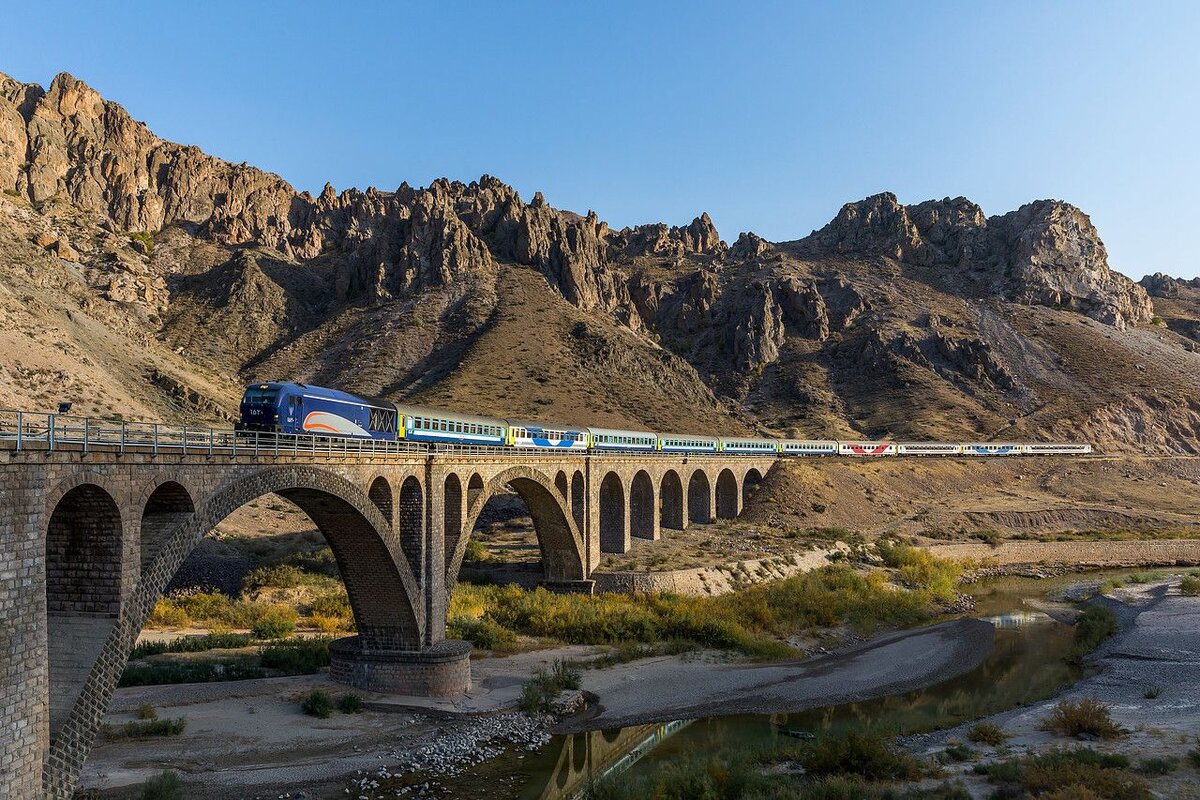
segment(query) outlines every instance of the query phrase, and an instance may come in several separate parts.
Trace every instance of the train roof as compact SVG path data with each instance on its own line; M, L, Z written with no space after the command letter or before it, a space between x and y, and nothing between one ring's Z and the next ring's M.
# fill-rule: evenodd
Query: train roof
M658 437L662 439L685 439L718 441L719 437L712 435L681 433L658 433Z
M292 381L261 381L245 385L245 389L263 388L284 389L304 394L348 402L355 402L383 408L391 408L395 405L390 401L384 398L357 395L337 389Z
M502 427L508 425L504 419L459 412L443 409L416 405L396 404L397 411L407 416L415 416L442 419L465 423L498 426Z
M517 427L529 429L554 430L569 432L576 432L583 433L589 430L588 426L565 424L567 423L555 423L540 421L508 419L504 422L511 427Z
M631 430L591 427L586 429L593 435L619 436L634 437L643 437L647 436L654 437L659 436L655 432Z

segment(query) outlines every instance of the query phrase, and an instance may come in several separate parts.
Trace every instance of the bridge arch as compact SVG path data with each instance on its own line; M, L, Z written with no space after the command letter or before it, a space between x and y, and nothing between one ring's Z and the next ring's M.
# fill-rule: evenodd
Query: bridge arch
M576 470L572 478L571 485L570 505L572 516L578 530L583 531L585 518L585 501L586 497L585 480L582 471Z
M615 472L608 472L602 480L599 493L599 523L600 549L602 553L626 553L629 548L627 533L627 505L624 486L619 475Z
M481 477L479 492L471 497L461 535L452 554L448 550L446 557L448 568L446 581L448 593L454 590L470 536L481 512L491 497L507 486L514 490L525 504L532 518L541 553L545 578L559 580L580 580L585 577L584 556L585 551L580 530L552 478L532 467L522 465L509 468L497 474L484 485Z
M122 569L126 527L123 523L121 511L112 493L93 482L82 482L65 491L54 503L48 520L45 559L46 580L45 585L48 632L50 732L53 739L80 697L88 672L78 666L79 662L96 658L117 621L125 591Z
M402 482L399 494L397 528L400 544L413 577L420 585L426 581L422 567L424 557L424 491L420 481L416 476L410 475Z
M639 470L634 476L630 486L630 528L631 536L652 540L659 538L659 527L657 523L657 500L653 481L645 470Z
M564 500L569 500L569 485L568 478L564 470L559 470L555 478L555 485Z
M663 474L660 484L661 518L661 526L677 530L685 530L687 523L684 500L683 485L678 472L673 469L669 469Z
M443 514L445 538L446 570L448 579L451 573L451 555L456 552L460 537L462 536L465 513L464 498L462 482L459 476L452 472L446 476L443 487Z
M708 476L701 467L692 472L688 482L687 493L687 505L690 522L705 524L713 522L712 495L712 487Z
M166 480L156 486L143 505L140 528L140 568L143 570L151 563L170 531L195 511L192 495L181 483L175 480Z
M394 517L393 494L391 484L385 476L378 476L371 482L368 492L368 496L372 503L377 507L384 519L391 523Z
M742 501L743 509L748 501L758 490L762 482L763 477L759 470L752 467L746 473L743 478L742 489Z
M75 672L80 691L58 714L45 763L44 786L48 795L69 797L133 646L153 607L190 551L223 519L248 502L272 492L300 507L313 521L331 546L348 593L362 649L366 654L419 648L424 621L418 588L406 562L388 546L387 533L390 527L366 492L341 476L312 466L276 467L239 476L211 493L164 536L160 547L120 602L106 593L103 607L114 616L93 660ZM69 491L52 506L47 541L80 536L101 521L110 535L94 539L120 542L119 515L111 493L89 486L76 495ZM86 520L79 512L87 509Z
M718 519L733 519L737 517L740 511L740 496L737 479L732 470L728 468L723 468L718 475L716 483L716 510Z
M473 507L477 498L485 491L485 485L483 479L479 473L473 473L468 482L467 497L467 503L468 509Z

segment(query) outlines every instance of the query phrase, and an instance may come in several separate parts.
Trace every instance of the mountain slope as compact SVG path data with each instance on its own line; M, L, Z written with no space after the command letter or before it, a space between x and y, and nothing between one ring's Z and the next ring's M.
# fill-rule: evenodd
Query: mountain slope
M362 392L484 412L663 429L768 432L781 435L940 438L1085 437L1110 450L1200 451L1200 358L1196 350L1199 291L1158 278L1135 284L1108 268L1103 242L1083 211L1048 199L991 218L963 197L904 206L888 193L846 205L826 227L794 242L770 243L748 232L727 246L705 214L678 228L657 223L614 231L596 215L554 209L538 194L529 202L494 177L467 184L440 180L425 188L299 193L279 177L159 139L117 105L69 75L58 75L47 90L0 76L0 267L6 350L0 404L44 407L65 393L81 411L153 417L220 417L235 411L238 382L274 376L310 380Z

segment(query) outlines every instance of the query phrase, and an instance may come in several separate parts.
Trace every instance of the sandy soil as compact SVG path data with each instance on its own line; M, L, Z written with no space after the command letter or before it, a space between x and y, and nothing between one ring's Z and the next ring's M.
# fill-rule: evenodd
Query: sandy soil
M1095 698L1110 706L1112 718L1131 732L1127 738L1111 742L1086 742L1087 746L1108 752L1125 753L1135 764L1150 757L1178 758L1181 766L1172 774L1154 779L1154 788L1162 798L1200 798L1200 783L1185 754L1196 745L1200 732L1200 598L1178 595L1179 576L1167 580L1109 592L1108 604L1122 621L1123 631L1100 647L1093 659L1098 671L1055 698L986 718L1002 727L1011 738L999 749L972 744L986 760L1044 750L1056 746L1076 746L1083 744L1039 729L1052 707L1062 699ZM956 728L910 738L909 743L920 752L935 754L951 743L966 741L966 734L979 720ZM966 783L974 797L988 797L992 789L971 773L972 763L947 767ZM1146 690L1152 686L1162 691L1156 698L1145 698Z

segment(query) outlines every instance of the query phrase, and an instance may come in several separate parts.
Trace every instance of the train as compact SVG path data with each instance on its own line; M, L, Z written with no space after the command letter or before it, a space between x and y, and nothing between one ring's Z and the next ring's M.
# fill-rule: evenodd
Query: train
M423 443L608 452L648 452L756 454L771 456L848 456L852 457L927 456L1089 455L1092 451L1091 444L1044 442L930 442L807 440L666 433L553 424L476 415L360 397L334 389L287 381L270 381L247 385L240 404L240 420L235 429L245 434L268 433L419 442Z

